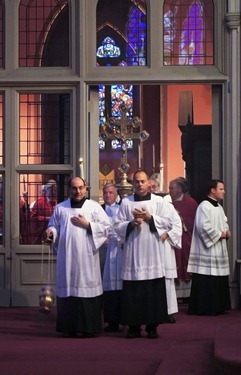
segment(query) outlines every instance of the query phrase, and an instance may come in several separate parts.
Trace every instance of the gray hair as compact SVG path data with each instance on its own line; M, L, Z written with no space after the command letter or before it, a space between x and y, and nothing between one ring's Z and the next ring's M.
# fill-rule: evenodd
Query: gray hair
M114 187L117 191L117 188L115 184L113 183L106 183L103 187L103 192L106 188L110 187Z

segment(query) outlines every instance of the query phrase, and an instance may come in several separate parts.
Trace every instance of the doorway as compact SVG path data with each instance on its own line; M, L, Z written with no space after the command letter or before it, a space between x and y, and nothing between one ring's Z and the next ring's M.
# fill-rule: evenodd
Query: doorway
M130 168L128 173L130 175L140 168L145 170L149 174L158 173L160 177L161 188L162 194L167 194L170 181L178 176L184 176L188 180L190 192L198 202L203 198L205 183L212 175L212 133L214 128L216 133L220 123L213 115L213 102L216 107L215 94L221 92L209 85L201 85L197 84L189 85L130 85L116 84L114 85L101 85L93 86L89 89L95 93L96 107L96 116L95 123L99 122L99 135L103 130L109 134L113 131L108 127L108 118L120 118L120 114L116 113L111 109L117 107L122 102L127 103L130 119L137 115L142 121L140 129L149 132L149 138L144 142L131 138L131 129L127 153L127 157ZM104 140L99 138L99 172L103 183L108 182L118 183L120 178L121 142L115 142L111 136ZM98 195L101 201L101 184ZM220 148L216 144L215 152ZM119 129L114 129L118 134Z

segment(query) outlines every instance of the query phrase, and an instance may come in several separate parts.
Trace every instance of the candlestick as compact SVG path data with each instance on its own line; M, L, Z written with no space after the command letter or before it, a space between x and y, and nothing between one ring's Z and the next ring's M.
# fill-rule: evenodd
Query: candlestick
M155 144L153 144L153 170L155 170Z

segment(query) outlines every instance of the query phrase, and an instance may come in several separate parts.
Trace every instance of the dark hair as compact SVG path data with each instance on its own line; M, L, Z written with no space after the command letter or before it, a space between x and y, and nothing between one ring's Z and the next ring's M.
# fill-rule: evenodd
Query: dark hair
M223 181L219 179L213 179L209 181L208 180L206 193L209 194L211 190L212 189L216 189L218 184L218 183L222 183L223 185Z
M143 170L138 170L134 173L133 177L133 181L135 181L135 178L138 173L144 173L146 176L148 181L149 179L149 175Z
M83 178L79 177L76 176L76 177L71 178L68 183L68 187L71 188L72 181L74 178L78 178L82 180L84 184L84 186L86 186L86 182Z

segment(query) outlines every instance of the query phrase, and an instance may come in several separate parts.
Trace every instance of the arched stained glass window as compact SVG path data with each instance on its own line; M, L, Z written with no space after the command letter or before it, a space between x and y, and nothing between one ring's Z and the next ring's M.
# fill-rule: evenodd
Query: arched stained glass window
M147 37L146 32L147 28L146 19L146 0L99 0L97 6L97 44L96 48L97 66L146 66L146 43Z
M3 19L3 5L1 0L0 1L0 68L3 68L4 66L4 47L3 42L4 44L4 40Z
M164 57L164 65L210 65L214 64L213 53L214 48L213 43L213 0L166 0L164 3L163 13Z
M19 67L27 67L46 66L50 67L63 66L69 66L69 11L68 0L21 0L19 8Z

